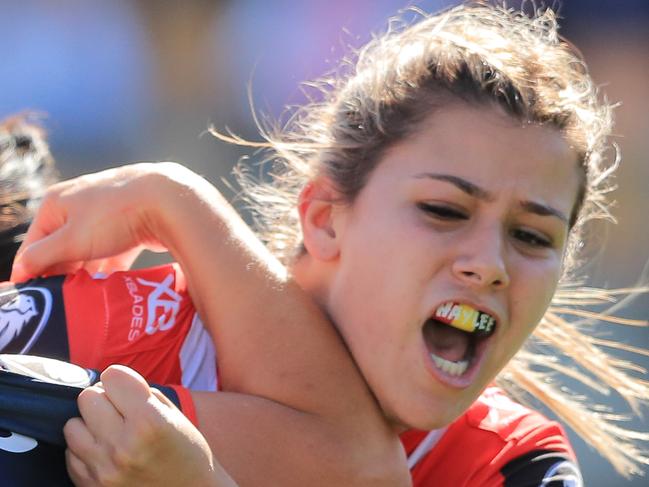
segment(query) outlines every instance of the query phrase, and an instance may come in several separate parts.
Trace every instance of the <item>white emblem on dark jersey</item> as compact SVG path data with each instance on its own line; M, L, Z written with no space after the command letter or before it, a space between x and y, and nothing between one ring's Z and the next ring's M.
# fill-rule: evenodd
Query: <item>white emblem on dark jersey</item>
M551 482L563 481L562 485L565 487L583 487L583 480L580 472L577 466L572 461L564 460L554 464L546 473L540 487L546 487Z
M0 433L0 449L6 451L14 453L25 453L32 450L37 447L38 443L32 438L12 432L6 432L10 436L4 436Z
M23 354L29 351L45 328L50 315L52 304L52 296L49 290L37 287L25 287L18 289L11 288L8 292L1 293L0 297L12 297L0 306L0 350L2 350L21 334L28 325L35 325L28 340L17 353Z

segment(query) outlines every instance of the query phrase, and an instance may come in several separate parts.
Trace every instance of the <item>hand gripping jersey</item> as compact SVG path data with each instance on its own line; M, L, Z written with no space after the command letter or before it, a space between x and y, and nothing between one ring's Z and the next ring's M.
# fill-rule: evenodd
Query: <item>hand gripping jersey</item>
M48 359L40 359L51 363L40 363L50 370L37 374L38 379L27 375L31 364L23 364L15 374L16 368L6 366L12 362L4 359L11 356L1 355L0 360L0 485L20 486L44 485L65 486L72 485L66 473L65 467L62 428L68 418L79 415L75 400L81 388L76 385L89 385L95 381L97 375L92 372L69 364ZM70 376L70 367L86 381L76 379L74 385L65 384L66 375ZM61 364L67 372L56 366ZM21 358L29 356L12 356Z
M110 364L119 363L133 367L152 383L169 384L169 387L156 386L195 422L192 403L187 388L199 390L216 390L217 382L215 351L211 339L203 327L187 294L184 277L175 266L165 266L147 270L113 274L108 277L92 277L83 271L73 275L38 279L16 285L5 283L0 285L0 353L41 355L75 363L89 369L102 370ZM62 427L66 420L77 415L76 397L81 390L78 385L55 380L61 373L34 375L34 364L34 360L18 375L15 368L0 370L0 485L13 487L42 486L72 486L65 467ZM87 370L88 385L96 380L96 375Z
M113 363L128 365L139 372L150 382L172 385L170 389L163 389L195 424L196 420L189 390L218 390L218 380L215 349L189 298L184 277L177 265L167 265L150 269L116 273L103 277L92 277L83 271L70 276L39 279L15 286L6 283L0 290L0 352L41 355L69 361L87 368L100 370ZM409 431L401 435L413 476L413 487L464 487L518 486L579 487L582 483L568 440L559 425L512 401L496 388L489 388L467 412L447 428L431 432ZM70 485L63 466L63 449L41 440L39 446L53 451L33 460L32 469L48 470L62 477L48 476L48 485ZM7 454L21 455L2 450L2 430L0 430L0 480L3 473ZM40 483L15 483L0 481L0 485L40 485ZM0 375L0 405L4 392ZM14 432L4 433L15 439Z
M65 469L63 426L68 419L79 415L76 399L82 388L94 384L100 376L98 372L54 359L24 355L12 355L0 354L0 476L1 484L14 487L29 486L67 486L72 485ZM155 385L175 404L180 406L177 394L173 388Z

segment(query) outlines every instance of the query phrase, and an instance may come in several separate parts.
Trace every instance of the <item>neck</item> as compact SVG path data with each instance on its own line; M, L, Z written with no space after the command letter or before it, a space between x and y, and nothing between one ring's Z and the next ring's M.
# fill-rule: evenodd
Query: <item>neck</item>
M289 272L291 276L295 281L316 303L329 317L328 309L328 284L331 280L331 266L312 258L308 253L304 253L295 259L289 266ZM402 433L411 428L403 423L397 418L384 411L386 419L390 427L397 435Z
M295 281L318 305L322 309L327 313L327 296L326 275L324 269L311 257L307 253L297 257L289 266L289 272Z

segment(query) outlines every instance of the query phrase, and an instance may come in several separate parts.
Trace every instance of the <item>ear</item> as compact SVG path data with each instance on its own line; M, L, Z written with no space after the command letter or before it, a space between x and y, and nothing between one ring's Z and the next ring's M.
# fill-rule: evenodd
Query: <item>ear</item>
M319 178L308 183L301 191L298 202L298 209L302 228L303 242L307 252L315 259L323 261L329 261L335 259L339 254L338 241L334 223L336 201L338 201L338 194L327 179Z

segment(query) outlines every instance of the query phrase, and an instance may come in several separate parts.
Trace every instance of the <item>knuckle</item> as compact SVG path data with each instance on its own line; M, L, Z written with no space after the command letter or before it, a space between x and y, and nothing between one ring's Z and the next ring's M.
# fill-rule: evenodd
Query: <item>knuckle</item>
M169 425L169 420L166 414L167 410L159 399L152 395L146 403L146 407L144 409L143 416L153 430L158 433L165 431Z
M75 486L80 487L96 485L95 479L86 467L82 467L75 463L68 463L68 473Z
M135 451L140 451L144 450L148 451L155 450L165 437L168 426L163 417L152 407L147 406L138 411L138 416L137 421L133 422L128 439L129 441L130 450Z
M63 433L67 443L75 443L77 435L79 434L80 429L82 426L82 420L79 418L72 418L66 422L63 428Z
M48 188L46 190L42 198L42 205L46 206L58 204L62 199L69 185L67 181L63 181L52 185Z
M109 383L115 379L117 373L118 376L118 368L116 365L112 364L102 371L101 374L100 378L103 384L104 383Z
M42 205L50 204L54 202L59 198L61 189L57 183L48 188L45 192L42 198Z
M133 435L140 443L153 443L161 437L163 432L163 423L154 415L150 414L149 408L145 408L135 426L133 431Z
M132 454L130 448L111 447L110 449L109 456L111 461L115 468L115 472L122 472L131 470L135 465L135 455Z
M102 389L96 384L86 388L82 390L77 399L77 403L80 409L84 409L89 407L93 407L104 393L103 389Z
M98 483L102 487L115 487L123 484L123 477L121 473L116 469L110 468L102 468L95 471L94 476Z
M130 375L125 366L117 364L110 365L102 372L100 377L103 384L107 384L109 386L113 385L119 387L121 387L129 383L132 379Z

